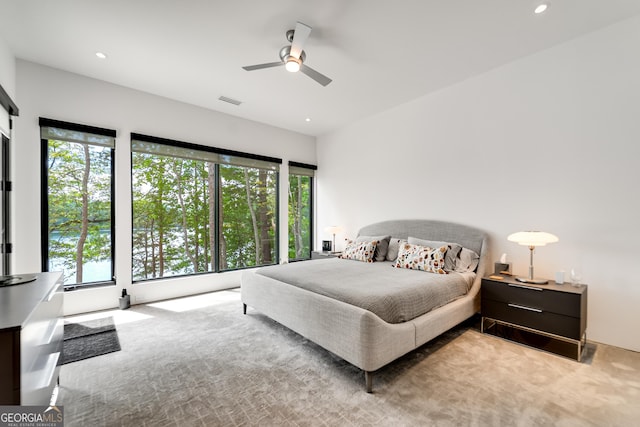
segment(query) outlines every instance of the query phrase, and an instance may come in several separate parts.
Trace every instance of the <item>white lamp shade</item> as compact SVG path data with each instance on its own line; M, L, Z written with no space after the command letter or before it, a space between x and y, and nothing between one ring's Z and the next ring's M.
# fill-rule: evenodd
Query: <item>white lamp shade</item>
M338 234L342 231L342 227L338 226L327 226L329 227L325 227L325 232L326 232L333 235Z
M558 237L550 233L538 231L523 231L514 233L508 236L508 240L526 246L544 246L548 243L552 243L560 241Z

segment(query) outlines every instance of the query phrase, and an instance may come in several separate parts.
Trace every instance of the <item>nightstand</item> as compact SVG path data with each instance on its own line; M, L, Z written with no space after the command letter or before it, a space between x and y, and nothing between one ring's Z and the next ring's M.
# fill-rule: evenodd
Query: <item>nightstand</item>
M501 279L483 278L481 290L481 332L486 332L497 325L502 325L570 343L577 345L576 359L580 361L586 341L587 309L587 285L582 285L575 287L569 284L559 285L550 280L548 284L540 285L517 282L513 277L505 276Z
M321 251L323 252L316 251L312 251L311 255L311 259L321 259L328 258L337 257L341 255L341 252L329 252Z

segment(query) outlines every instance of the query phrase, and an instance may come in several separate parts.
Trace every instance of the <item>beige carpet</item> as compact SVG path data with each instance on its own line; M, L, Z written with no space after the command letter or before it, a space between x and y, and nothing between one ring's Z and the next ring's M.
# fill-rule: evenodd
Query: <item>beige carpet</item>
M361 371L251 309L243 316L238 290L233 290L148 305L134 306L129 310L98 313L94 316L114 316L120 337L121 351L62 366L58 404L64 406L65 426L430 426L631 426L640 423L640 354L601 344L590 346L586 364L481 334L473 322L456 328L377 372L374 378L374 394L364 392L364 377Z

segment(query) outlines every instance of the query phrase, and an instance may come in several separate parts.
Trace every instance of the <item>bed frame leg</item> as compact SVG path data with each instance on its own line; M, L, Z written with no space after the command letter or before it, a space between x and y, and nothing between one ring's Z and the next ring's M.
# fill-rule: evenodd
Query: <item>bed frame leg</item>
M372 387L373 377L373 373L369 371L364 371L365 375L366 389L367 393L371 393L373 392Z
M247 305L243 303L243 314L246 315L247 311Z

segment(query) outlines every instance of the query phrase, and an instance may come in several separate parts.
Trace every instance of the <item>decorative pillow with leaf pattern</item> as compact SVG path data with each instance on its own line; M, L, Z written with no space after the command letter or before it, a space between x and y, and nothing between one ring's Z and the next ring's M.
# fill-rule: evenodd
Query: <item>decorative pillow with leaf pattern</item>
M444 246L436 248L432 248L424 246L416 245L405 242L400 245L398 258L393 266L397 268L401 268L419 270L439 274L447 274L444 268L445 257L448 247Z
M345 248L342 253L340 258L353 260L365 262L373 262L373 259L378 242L379 241L366 241L362 242L348 241Z

